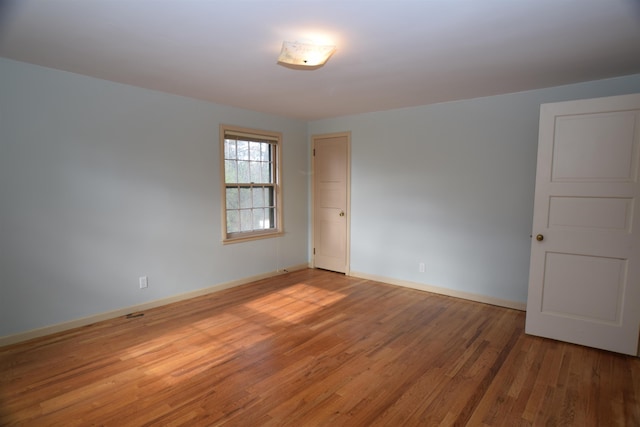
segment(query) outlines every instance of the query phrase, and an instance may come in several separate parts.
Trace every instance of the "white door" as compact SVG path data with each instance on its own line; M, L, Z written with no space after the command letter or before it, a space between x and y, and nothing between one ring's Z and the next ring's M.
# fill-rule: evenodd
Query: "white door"
M640 187L638 181L638 163L640 139L640 94L541 105L537 170L526 325L526 333L632 355L637 355L640 323Z
M349 198L349 152L350 136L348 132L339 134L313 136L313 152L314 218L313 222L314 252L314 267L321 268L343 273L348 273L348 262Z

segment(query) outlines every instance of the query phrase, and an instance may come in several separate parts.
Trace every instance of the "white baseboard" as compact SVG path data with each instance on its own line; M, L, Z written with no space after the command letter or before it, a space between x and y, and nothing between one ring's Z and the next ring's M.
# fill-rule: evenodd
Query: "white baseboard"
M526 303L501 299L487 296L460 291L429 285L408 281L396 279L359 272L350 271L350 276L410 288L439 294L478 302L517 310L526 311Z
M0 337L0 347L9 345L44 336L84 326L101 321L111 319L131 313L138 312L180 301L204 295L235 287L263 279L283 274L294 271L308 268L309 264L300 264L294 266L283 268L270 272L227 282L196 290L136 305L94 315L40 328L12 335Z

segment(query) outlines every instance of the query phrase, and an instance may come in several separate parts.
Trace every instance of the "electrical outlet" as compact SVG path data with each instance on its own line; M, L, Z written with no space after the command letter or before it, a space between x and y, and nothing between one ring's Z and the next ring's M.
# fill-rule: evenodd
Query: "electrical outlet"
M139 277L139 285L140 289L143 289L148 287L148 280L147 276L143 276Z
M425 264L424 262L420 262L419 265L419 271L420 273L424 273L425 271Z

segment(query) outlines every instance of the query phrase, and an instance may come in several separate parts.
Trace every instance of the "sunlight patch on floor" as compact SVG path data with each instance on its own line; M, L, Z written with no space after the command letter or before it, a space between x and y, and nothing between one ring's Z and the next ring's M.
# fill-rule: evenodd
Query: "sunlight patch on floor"
M338 292L331 291L302 283L299 283L245 304L245 306L252 309L283 321L291 323L300 323L303 319L309 315L317 312L325 307L338 301L346 297L346 295Z
M298 324L302 322L305 318L346 297L344 294L301 283L298 283L241 305L229 307L223 313L214 313L195 322L179 325L169 331L133 346L120 354L119 359L124 360L136 359L139 375L148 375L159 378L164 382L174 384L201 375L208 369L235 357L241 352L266 340L274 335L273 324L282 322ZM208 332L215 329L216 335Z

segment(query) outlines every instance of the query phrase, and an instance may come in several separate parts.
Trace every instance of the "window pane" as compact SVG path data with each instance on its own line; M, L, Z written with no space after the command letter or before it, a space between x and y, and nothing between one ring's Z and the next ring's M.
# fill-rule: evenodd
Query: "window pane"
M252 225L252 212L249 208L245 210L241 210L240 213L240 231L249 231L253 230Z
M249 183L251 182L250 177L249 162L247 161L239 161L237 162L238 166L238 176L237 178L239 183Z
M268 221L265 222L265 214L264 209L253 209L253 228L258 230L270 228L268 226ZM266 227L265 225L266 222Z
M234 140L225 140L224 151L225 149L225 159L235 159L236 157L236 141Z
M265 223L269 224L268 225L268 228L275 228L276 224L275 223L275 208L269 208L265 210L266 215L265 219Z
M228 183L234 183L238 182L237 169L237 162L232 160L225 160L225 182Z
M270 163L268 162L265 162L261 163L261 171L263 182L268 183L273 183L273 179L272 179Z
M275 205L274 191L275 191L273 187L267 187L263 190L265 191L265 206L272 207L276 206Z
M227 232L230 233L239 232L240 230L240 220L239 211L235 210L227 210Z
M260 187L258 188L253 188L253 207L265 207L265 204L264 189Z
M249 160L249 143L246 141L242 141L238 140L237 143L237 158L240 160Z
M239 204L239 189L237 188L227 188L226 191L226 205L227 209L237 209L240 207Z
M264 145L268 145L268 144L257 142L250 142L250 160L257 161L261 160L261 151L262 153L261 147Z
M273 148L272 144L263 144L261 147L261 160L267 162L271 161L271 152Z
M251 208L252 206L252 189L247 187L242 187L244 188L240 188L240 208Z
M257 183L262 183L264 182L261 173L261 163L259 162L250 162L250 166L251 180L250 182Z

